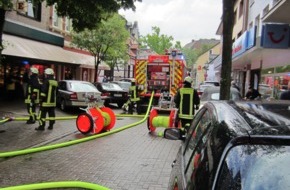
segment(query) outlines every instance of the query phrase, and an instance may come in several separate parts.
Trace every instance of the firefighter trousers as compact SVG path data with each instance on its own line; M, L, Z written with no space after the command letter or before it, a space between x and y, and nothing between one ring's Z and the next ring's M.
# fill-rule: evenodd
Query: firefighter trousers
M39 123L41 128L44 128L45 126L45 122L46 124L45 119L48 112L49 119L50 117L49 123L49 127L53 127L53 126L55 122L54 117L55 119L55 107L41 107L40 109L39 116L40 118Z
M32 103L27 103L27 111L29 115L29 120L27 121L31 122L35 122L36 120L36 104L31 102Z

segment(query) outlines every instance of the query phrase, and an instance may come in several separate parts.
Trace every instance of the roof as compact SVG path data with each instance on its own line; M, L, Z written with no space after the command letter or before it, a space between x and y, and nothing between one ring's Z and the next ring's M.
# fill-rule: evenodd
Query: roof
M276 100L272 101L211 101L204 105L205 107L208 103L210 105L214 105L219 122L225 124L232 135L236 136L261 135L271 135L290 136L290 101L283 101Z

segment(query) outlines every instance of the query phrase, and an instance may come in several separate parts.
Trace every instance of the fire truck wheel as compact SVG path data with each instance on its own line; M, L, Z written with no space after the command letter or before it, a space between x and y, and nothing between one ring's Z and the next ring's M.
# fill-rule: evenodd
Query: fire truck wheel
M81 133L86 134L92 131L93 127L93 120L91 116L89 114L85 113L80 113L82 114L79 114L76 120L76 124L78 129Z

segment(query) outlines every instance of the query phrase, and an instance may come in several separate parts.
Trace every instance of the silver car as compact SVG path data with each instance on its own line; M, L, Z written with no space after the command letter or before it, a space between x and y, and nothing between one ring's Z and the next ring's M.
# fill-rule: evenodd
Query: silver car
M86 81L74 80L61 80L63 81L59 81L58 85L57 98L57 103L61 110L65 111L69 107L86 107L88 104L88 97L91 99L96 99L100 100L101 98L101 92L91 83Z

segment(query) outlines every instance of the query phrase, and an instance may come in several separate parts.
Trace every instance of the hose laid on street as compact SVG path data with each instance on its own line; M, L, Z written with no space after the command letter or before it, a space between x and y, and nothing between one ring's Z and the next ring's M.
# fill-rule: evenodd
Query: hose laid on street
M17 156L27 154L53 149L60 148L91 140L101 137L116 133L132 127L142 123L147 119L151 106L153 100L154 92L153 92L151 96L147 111L145 115L142 120L117 129L88 137L67 142L51 145L33 148L15 151L9 152L0 153L0 157L4 158L7 157ZM76 187L97 190L109 190L109 188L101 186L97 184L87 183L89 182L71 181L64 181L60 182L49 182L34 184L23 185L6 187L0 189L5 190L27 190L44 189L59 188L63 187L65 188L72 187Z
M4 117L1 121L0 119L0 124L11 121L25 121L29 120L29 117ZM75 119L78 117L76 116L62 116L64 117L59 117L49 118L49 117L44 120L48 120L46 121L50 120L66 120ZM143 118L145 115L140 115L124 114L116 114L117 117L139 117Z
M47 182L35 184L30 184L17 186L13 186L1 188L1 190L31 190L42 189L61 188L68 188L73 187L84 188L94 190L109 190L109 188L101 186L97 184L87 183L89 182L73 181L62 181L58 182Z
M144 122L147 118L150 110L154 95L154 92L153 92L150 99L149 103L148 108L145 115L141 120L136 122L119 128L114 130L98 134L80 139L70 141L57 144L50 145L32 148L20 150L13 151L7 152L1 152L0 154L0 158L4 158L11 157L28 154L43 151L50 150L58 148L60 148L76 144L84 142L98 138L105 136L106 136L119 132L132 127L140 124Z

